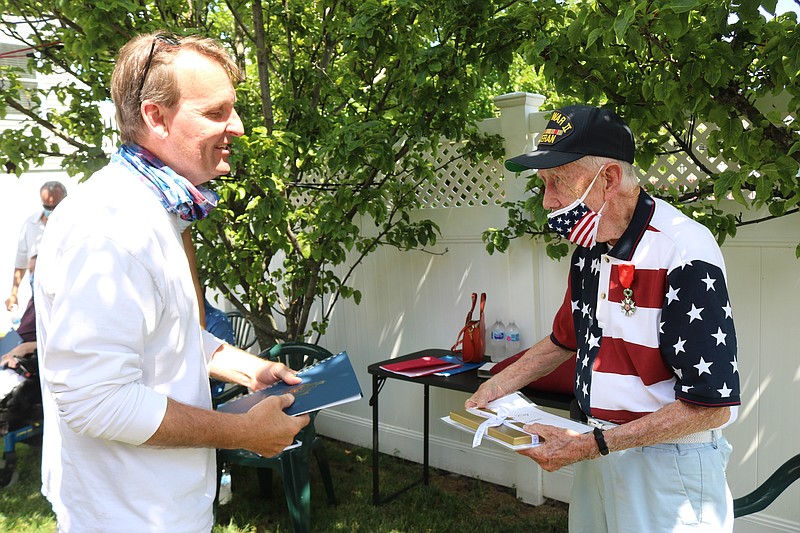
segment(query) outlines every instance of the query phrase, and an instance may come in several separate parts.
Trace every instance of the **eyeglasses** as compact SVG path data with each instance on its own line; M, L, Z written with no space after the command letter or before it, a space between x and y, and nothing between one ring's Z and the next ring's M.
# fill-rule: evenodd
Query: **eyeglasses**
M548 173L547 177L543 176L540 170L539 175L546 187L549 186L558 194L565 194L568 192L576 198L580 198L583 194L576 191L574 187L576 180L574 177L567 178L562 174ZM586 187L582 187L585 192L593 181L597 178L606 165L604 164L598 170L593 179Z
M148 57L144 68L142 74L138 88L137 99L140 103L143 87L155 53L157 42L162 42L172 46L179 46L180 42L178 37L172 34L156 34L153 39Z
M557 194L571 194L576 198L581 197L570 183L574 181L574 178L567 178L562 175L556 174L548 175L547 177L543 176L541 172L539 172L539 176L542 180L546 188L549 187Z

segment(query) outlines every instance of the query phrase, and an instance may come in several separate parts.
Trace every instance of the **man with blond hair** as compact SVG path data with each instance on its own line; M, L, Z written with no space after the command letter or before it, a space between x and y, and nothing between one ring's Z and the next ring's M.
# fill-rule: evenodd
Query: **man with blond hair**
M201 185L228 171L233 138L243 135L243 125L235 109L236 66L221 46L211 39L157 33L136 37L121 49L112 78L112 97L115 103L122 144L107 167L98 172L60 206L49 223L39 250L35 289L44 409L43 491L56 512L59 532L208 532L213 525L212 506L216 491L215 448L244 448L268 457L279 453L309 421L308 416L290 417L282 411L294 401L290 394L266 399L244 415L223 414L212 410L209 376L259 389L281 380L293 385L301 381L284 365L266 361L226 344L202 329L192 271L180 236L193 221L204 218L216 204L218 196Z

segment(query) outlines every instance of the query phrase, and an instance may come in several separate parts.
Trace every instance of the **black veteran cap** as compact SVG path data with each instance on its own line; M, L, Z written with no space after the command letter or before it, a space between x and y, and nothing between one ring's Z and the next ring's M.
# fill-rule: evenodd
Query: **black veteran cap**
M588 155L601 156L633 163L635 144L631 130L621 118L610 110L591 106L573 105L554 111L545 129L542 133L535 150L510 159L505 162L506 169L515 172L521 172L530 169L547 169L567 164Z

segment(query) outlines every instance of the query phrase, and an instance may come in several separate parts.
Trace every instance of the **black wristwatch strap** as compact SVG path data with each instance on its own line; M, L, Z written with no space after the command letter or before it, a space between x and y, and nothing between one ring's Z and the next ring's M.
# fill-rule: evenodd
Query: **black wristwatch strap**
M609 450L605 440L603 431L599 428L595 427L593 432L598 447L601 455L604 456L609 454Z

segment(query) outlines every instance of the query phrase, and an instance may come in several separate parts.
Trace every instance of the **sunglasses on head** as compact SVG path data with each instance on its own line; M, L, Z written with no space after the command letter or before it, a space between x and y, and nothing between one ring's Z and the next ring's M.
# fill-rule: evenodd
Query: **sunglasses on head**
M137 100L141 102L142 91L154 56L156 51L156 43L161 42L171 46L179 46L180 42L179 38L173 34L161 33L154 36L146 63L142 73L137 93Z

